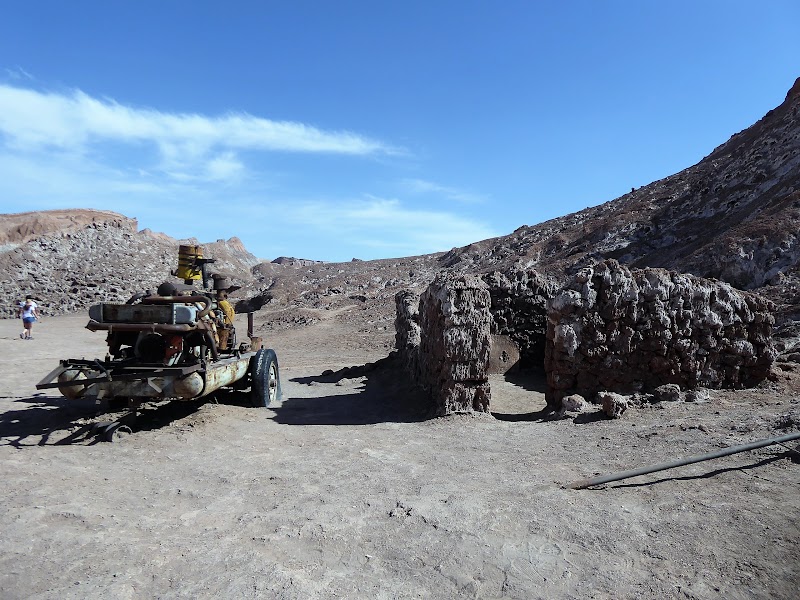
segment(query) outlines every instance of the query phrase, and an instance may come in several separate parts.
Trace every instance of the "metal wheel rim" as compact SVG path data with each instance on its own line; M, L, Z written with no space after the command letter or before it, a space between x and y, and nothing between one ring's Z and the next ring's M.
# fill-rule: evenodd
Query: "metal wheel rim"
M277 373L277 369L274 363L269 364L268 379L268 392L270 404L271 403L276 400L277 396L278 378Z

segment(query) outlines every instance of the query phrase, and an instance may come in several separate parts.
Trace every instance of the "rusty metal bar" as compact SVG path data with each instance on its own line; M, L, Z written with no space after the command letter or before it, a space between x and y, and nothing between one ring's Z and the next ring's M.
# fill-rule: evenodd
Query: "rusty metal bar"
M184 367L170 368L158 369L160 368L148 369L113 371L113 381L129 381L146 379L154 377L162 377L173 376L177 377L184 376L190 373L202 370L202 366L198 364ZM60 366L43 379L36 385L36 389L52 389L62 387L66 385L82 385L86 387L95 383L102 383L112 381L112 379L107 375L66 382L50 382L56 377L71 367L66 367Z
M202 366L198 364L183 367L165 368L154 368L150 369L142 368L126 370L116 370L112 371L114 381L126 381L141 380L155 377L180 376L184 376L190 373L202 370ZM66 383L62 382L49 383L54 377L61 374L62 370L67 370L68 367L60 366L36 385L36 389L49 389L61 387L67 385L83 385L87 387L92 384L113 381L109 375L105 375L98 377L87 378Z
M670 462L655 465L577 481L570 483L566 487L572 489L582 489L593 486L669 469L755 449L788 441L800 439L800 432L779 437L766 439L727 448L718 451L677 460Z
M209 297L202 295L193 295L189 296L149 296L141 299L142 304L172 304L181 303L186 304L199 302L204 304L205 308L200 311L197 316L198 320L209 314L212 308L212 301Z
M111 332L116 331L130 331L134 332L149 331L160 333L184 333L190 331L195 330L196 326L188 324L178 324L174 325L170 324L142 323L101 323L91 319L85 327L91 331L106 330Z
M67 366L63 364L59 364L59 365L37 383L36 386L37 389L44 389L48 387L56 387L62 384L51 384L51 382L62 373L67 370Z

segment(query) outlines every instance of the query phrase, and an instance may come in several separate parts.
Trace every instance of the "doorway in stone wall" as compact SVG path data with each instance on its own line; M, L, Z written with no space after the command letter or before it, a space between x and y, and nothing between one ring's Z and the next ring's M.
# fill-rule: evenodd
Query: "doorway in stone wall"
M545 416L546 410L545 392L546 388L546 378L542 364L528 360L521 359L518 346L510 337L502 335L492 335L490 355L488 366L488 375L491 388L491 400L490 409L493 416L499 420L514 421L526 421L539 420Z

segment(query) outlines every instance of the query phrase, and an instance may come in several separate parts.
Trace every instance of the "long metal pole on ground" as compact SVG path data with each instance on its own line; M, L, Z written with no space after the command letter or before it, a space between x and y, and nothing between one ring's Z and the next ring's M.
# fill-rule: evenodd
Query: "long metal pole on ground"
M666 463L626 471L573 482L565 487L572 489L583 489L591 486L620 480L664 470L734 454L788 441L800 439L800 432L779 437L762 440L723 449L718 451L686 458Z

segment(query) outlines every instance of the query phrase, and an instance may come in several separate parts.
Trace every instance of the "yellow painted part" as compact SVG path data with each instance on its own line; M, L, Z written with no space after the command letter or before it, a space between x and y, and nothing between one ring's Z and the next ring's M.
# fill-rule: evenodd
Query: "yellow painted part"
M233 325L235 313L234 308L228 300L219 300L218 303L219 308L224 312L225 316L225 325Z
M200 280L202 277L200 266L196 264L196 259L203 259L202 247L194 245L179 245L179 251L177 277L184 280Z

